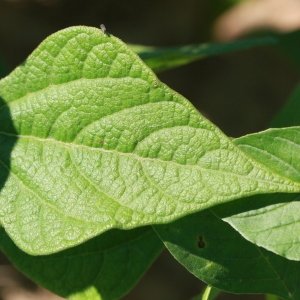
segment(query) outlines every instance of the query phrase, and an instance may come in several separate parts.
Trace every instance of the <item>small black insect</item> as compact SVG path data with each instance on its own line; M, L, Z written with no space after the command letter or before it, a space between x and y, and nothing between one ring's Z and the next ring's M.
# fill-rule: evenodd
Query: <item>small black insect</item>
M197 244L199 248L204 248L205 246L205 242L203 241L203 237L202 236L198 236L198 244Z
M106 34L106 28L104 24L100 24L100 29L104 32L102 33Z

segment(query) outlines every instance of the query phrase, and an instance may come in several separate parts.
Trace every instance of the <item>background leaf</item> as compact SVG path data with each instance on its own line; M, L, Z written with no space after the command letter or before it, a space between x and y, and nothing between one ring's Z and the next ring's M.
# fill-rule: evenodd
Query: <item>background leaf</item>
M107 232L83 244L73 248L65 250L55 254L44 256L31 256L23 252L15 245L2 228L0 230L0 248L9 258L17 268L37 283L57 294L65 298L74 300L95 299L101 299L106 300L119 299L130 290L146 271L163 248L163 244L151 227L144 227L128 231L112 230Z
M47 254L71 247L112 228L129 229L149 224L165 223L193 212L239 198L261 193L300 191L300 184L278 175L257 163L241 151L220 130L199 114L197 110L185 99L158 81L156 77L129 48L119 40L96 28L82 27L72 27L48 37L24 63L0 82L0 95L7 105L0 107L0 128L2 153L0 171L3 188L0 193L0 220L6 231L18 246L29 254ZM7 164L7 150L14 142L15 144Z
M230 226L212 214L209 210L206 210L186 217L167 225L156 225L155 229L172 255L194 275L208 284L223 290L235 293L269 293L277 295L285 299L299 299L300 293L298 281L300 266L299 262L291 261L257 246L247 241L236 231Z
M130 48L137 53L146 64L156 73L164 71L187 64L206 57L214 55L218 55L247 49L276 43L276 39L271 37L261 37L263 38L249 39L227 43L215 43L195 45L188 45L180 47L158 48L160 47L150 47L139 45L130 45Z
M276 194L272 195L261 195L255 196L230 204L213 208L213 212L215 213L239 232L248 240L273 252L293 260L300 260L300 222L299 211L300 209L299 194ZM275 172L280 173L289 178L299 181L300 177L300 160L299 156L300 142L300 131L298 127L293 128L273 129L258 133L245 136L234 140L239 147L258 161L267 166Z
M275 173L280 174L285 177L298 182L300 181L300 159L299 155L300 145L300 127L289 127L291 128L271 129L254 134L250 134L233 140L237 146L253 158L270 169Z

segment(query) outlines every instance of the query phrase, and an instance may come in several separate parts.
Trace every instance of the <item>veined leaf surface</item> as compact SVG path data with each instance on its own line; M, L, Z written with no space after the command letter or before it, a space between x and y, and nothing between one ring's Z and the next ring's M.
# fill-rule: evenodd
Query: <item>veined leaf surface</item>
M115 230L111 230L84 243L75 247L51 255L37 256L32 256L25 253L18 248L12 241L5 232L3 228L0 228L0 248L9 258L19 270L40 285L65 298L72 300L108 300L119 299L131 289L138 280L146 271L163 248L163 244L151 227L144 227L127 231Z
M248 240L273 252L293 260L300 260L300 194L273 194L271 195L258 195L243 199L235 203L230 203L213 208L214 213L232 226ZM290 127L292 128L271 129L258 133L245 136L234 140L239 147L258 161L267 166L274 171L294 180L299 182L300 176L300 127Z
M268 293L276 295L286 300L297 300L300 296L299 282L300 268L300 262L292 261L268 251L253 244L246 240L228 224L225 223L214 215L210 210L205 210L186 217L169 224L153 226L172 255L194 275L208 284L225 291L236 293L248 293L255 294Z
M85 27L72 27L51 35L36 49L24 63L0 82L0 187L0 221L6 231L21 249L31 254L41 254L52 253L78 244L111 228L129 229L150 224L166 223L196 211L239 198L255 194L277 192L300 192L299 184L272 171L249 157L236 146L215 126L207 120L185 99L160 82L151 70L120 40L95 28Z

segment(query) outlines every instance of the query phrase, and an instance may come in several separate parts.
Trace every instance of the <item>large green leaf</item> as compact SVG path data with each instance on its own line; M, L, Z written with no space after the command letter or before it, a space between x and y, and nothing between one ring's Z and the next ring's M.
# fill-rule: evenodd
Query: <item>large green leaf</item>
M156 225L155 229L172 255L194 275L208 284L223 290L234 293L269 293L277 295L287 300L295 300L300 298L299 275L300 277L300 262L291 261L257 246L247 241L236 231L232 227L221 220L208 210L206 210L186 217L166 225Z
M300 260L300 217L299 213L300 209L299 194L274 194L272 195L259 195L244 199L235 203L230 203L213 208L213 212L227 222L243 235L248 240L273 252L293 260ZM300 177L300 158L299 154L300 146L300 130L297 126L292 128L272 129L262 132L245 136L234 141L241 149L274 171L294 180L299 181Z
M239 198L261 193L282 192L300 192L300 184L273 172L249 157L236 146L216 127L207 120L185 99L160 82L150 69L144 65L140 58L118 39L96 28L84 27L72 27L48 37L21 66L0 82L0 93L3 103L0 107L0 176L2 188L0 195L0 220L6 231L21 249L31 254L43 254L55 252L78 244L111 228L128 229L149 224L166 223L196 211Z
M81 245L51 255L41 256L31 256L23 252L15 245L2 228L0 228L0 247L11 260L15 266L33 280L46 288L63 297L74 300L87 300L91 299L95 300L99 299L104 300L119 299L132 288L137 281L145 272L164 246L151 227L144 227L128 231L112 230L107 232L102 235L92 239Z
M256 47L275 43L276 39L269 37L261 37L263 38L249 39L225 43L217 43L188 45L179 47L173 47L165 48L153 47L138 45L130 45L130 48L134 50L153 71L157 73L181 66L209 56L224 54Z

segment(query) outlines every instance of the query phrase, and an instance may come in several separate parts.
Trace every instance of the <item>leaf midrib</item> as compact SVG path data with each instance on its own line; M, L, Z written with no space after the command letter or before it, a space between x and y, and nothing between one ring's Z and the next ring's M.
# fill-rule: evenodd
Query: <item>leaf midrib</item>
M179 167L192 167L198 169L202 171L227 175L229 174L235 176L239 178L250 178L255 180L259 182L271 183L281 187L285 187L288 185L280 183L266 180L258 179L254 177L248 175L244 175L238 174L231 172L219 170L208 169L198 165L185 164L181 164L177 162L164 160L157 158L142 157L134 153L121 152L114 150L109 150L101 148L95 148L81 144L69 143L61 141L56 140L51 138L41 138L27 135L27 136L2 132L0 130L0 134L1 134L16 138L29 139L35 140L39 142L46 143L60 144L64 147L69 148L75 148L86 149L92 151L98 151L104 153L112 153L119 156L125 156L132 157L139 161L151 161L165 163L173 165ZM298 187L298 189L294 189L295 193L300 191L300 183L292 181L275 173L271 170L264 166L264 169L269 171L271 174L275 174L276 177L289 182L289 186L294 188ZM249 161L251 159L251 163L255 165L256 161L254 161L249 157ZM190 127L188 126L176 126L179 127ZM247 154L240 154L243 155ZM256 164L260 165L259 163Z

